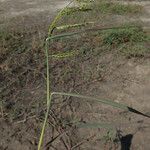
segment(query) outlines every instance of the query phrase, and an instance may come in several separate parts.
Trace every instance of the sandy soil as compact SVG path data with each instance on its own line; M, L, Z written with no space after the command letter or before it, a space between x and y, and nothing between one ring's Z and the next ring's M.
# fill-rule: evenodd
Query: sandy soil
M148 1L144 1L140 0L142 1L122 1L119 3L123 3L127 5L129 4L133 4L134 5L135 4L140 5L144 7L144 11L143 15L139 16L140 17L136 19L137 21L137 19L142 21L145 25L145 26L149 28L150 24L150 2Z
M102 98L115 100L114 101L127 104L145 113L150 114L150 61L149 56L142 58L131 58L131 59L120 57L112 52L106 52L101 56L94 56L86 58L67 61L55 62L52 67L53 71L53 78L52 82L56 82L53 86L53 90L61 90L89 95ZM3 92L2 98L6 100L7 103L5 111L10 113L1 112L0 125L0 150L37 150L38 139L44 115L45 108L42 107L45 100L45 66L42 59L46 58L42 52L34 47L35 41L33 41L33 51L22 54L21 52L9 55L10 59L6 60L5 63L0 65L1 69L9 78L5 80L5 76L1 77L0 78L5 87L9 82L12 83ZM60 111L69 118L72 114L72 112L86 121L110 121L117 125L117 129L121 131L123 137L130 136L125 139L132 144L127 144L131 150L150 150L150 121L146 118L125 112L119 111L106 106L98 105L94 103L88 104L82 103L79 105L70 98L62 98L65 105L56 111ZM4 0L0 0L0 27L4 27L7 24L17 25L17 28L28 28L33 25L39 27L49 23L57 10L65 6L69 2L62 0ZM65 136L66 141L63 141L71 145L75 142L81 142L80 136L88 136L96 133L100 136L103 131L97 130L92 132L88 130L71 133L70 137L74 138L68 142L69 135L67 133ZM143 5L145 12L139 18L133 19L144 21L144 27L149 27L150 23L150 1L132 1L131 4L134 3ZM106 146L101 147L102 142L99 140L93 141L88 139L82 147L74 150L107 150L111 148ZM45 143L48 143L53 132L50 125L47 129L45 137ZM57 141L55 145L61 150L69 149L63 147L62 139ZM113 150L130 150L124 148L123 145L120 149L121 142L118 147ZM88 83L81 80L86 74L89 79ZM5 119L5 115L14 115L14 111L16 116L11 116L12 120ZM114 20L117 22L121 22L124 18L119 15L119 19ZM22 86L18 85L18 79L25 83ZM71 104L71 111L66 105L65 101L69 101L69 107ZM103 69L106 72L102 78L98 71L103 73ZM14 69L11 74L8 70L12 68ZM66 129L57 128L61 131ZM64 70L69 70L70 72L64 72ZM92 72L91 76L87 74ZM24 111L23 107L27 108ZM95 77L94 81L91 79ZM90 72L86 72L87 69ZM77 136L80 139L76 139ZM112 144L108 144L109 147ZM17 59L19 64L17 64ZM13 113L11 114L12 109Z
M10 0L1 0L0 3L0 24L1 26L5 26L7 22L7 24L11 24L13 23L18 25L21 26L23 25L24 27L29 28L29 26L42 25L48 24L54 16L54 15L56 12L58 10L62 8L67 5L69 1L67 0L21 0L23 1L17 0L13 0L13 2ZM4 23L5 21L5 25Z
M27 15L34 16L36 14L44 12L49 12L50 14L51 15L59 9L64 8L62 7L66 6L69 1L65 0L51 0L53 1L45 0L24 0L20 1L18 0L14 0L13 2L10 0L1 0L0 3L0 12L1 10L0 18L10 18L14 17Z

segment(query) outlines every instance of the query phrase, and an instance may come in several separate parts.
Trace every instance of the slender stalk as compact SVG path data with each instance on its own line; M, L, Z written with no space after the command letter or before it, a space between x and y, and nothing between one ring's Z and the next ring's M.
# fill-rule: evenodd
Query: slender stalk
M47 105L47 109L44 121L42 128L42 129L39 141L38 146L38 150L41 150L42 145L45 131L46 127L46 125L49 113L50 107L52 96L51 94L49 100L49 101Z
M48 44L48 40L46 39L45 47L46 59L47 76L46 82L48 83L46 83L47 87L47 110L44 121L40 137L38 145L38 150L41 150L42 145L43 141L44 135L45 130L48 117L48 115L51 103L51 97L50 93L51 93L50 89L51 91L50 86L50 76L49 63L49 59ZM53 22L51 24L49 28L48 35L50 37L52 36L53 30L55 27L57 22L62 16L63 11L71 4L74 0L70 2L66 7L61 10L55 18Z
M45 44L46 56L46 62L47 68L46 66L47 70L47 75L46 79L47 85L46 83L47 87L47 106L50 104L48 104L50 100L50 78L49 65L49 59L48 55L49 57L48 48L48 44L47 40Z

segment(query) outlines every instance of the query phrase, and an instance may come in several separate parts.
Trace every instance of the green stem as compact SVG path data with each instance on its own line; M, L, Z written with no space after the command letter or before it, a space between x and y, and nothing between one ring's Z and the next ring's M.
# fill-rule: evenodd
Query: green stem
M40 138L38 145L38 150L41 150L42 145L44 137L45 129L46 129L46 125L49 113L50 107L52 96L51 94L49 100L47 107L47 109L44 121L41 133Z
M50 78L49 65L49 59L48 46L48 42L47 40L45 44L46 56L46 62L47 68L46 66L47 70L47 80L46 78L47 86L47 107L50 100Z
M46 59L47 76L46 83L47 81L47 110L43 125L41 133L40 138L38 145L38 150L41 150L42 145L43 141L44 135L45 130L48 117L50 107L51 103L51 94L49 93L51 93L50 89L51 91L50 86L50 79L49 64L49 59L48 44L48 40L46 39L45 47ZM65 8L61 10L57 16L55 18L51 25L50 25L48 33L49 37L53 36L52 35L53 29L55 28L57 21L61 18L62 14L61 16L62 12L74 1L71 1Z

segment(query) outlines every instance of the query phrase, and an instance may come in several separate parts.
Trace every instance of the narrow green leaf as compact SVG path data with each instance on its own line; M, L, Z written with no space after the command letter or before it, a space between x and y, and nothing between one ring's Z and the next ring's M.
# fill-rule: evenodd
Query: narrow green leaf
M127 111L140 115L145 117L150 118L150 116L139 111L135 109L124 104L122 104L115 102L111 100L108 100L96 98L92 97L86 96L75 94L70 93L58 92L54 92L50 94L52 95L50 96L54 95L58 95L69 96L76 97L82 99L84 99L90 101L94 101L107 105L117 108Z
M84 33L88 32L92 32L101 31L115 29L123 29L127 27L113 27L111 28L95 28L87 29L75 32L71 32L57 35L53 36L51 36L47 37L46 42L47 42L53 39L57 39L69 36L71 36ZM131 26L128 28L135 28L135 26Z
M128 111L128 109L129 111L128 106L115 102L111 100L108 100L96 98L92 97L86 96L75 94L70 93L56 92L52 92L51 95L58 95L69 96L76 97L82 99L89 100L87 101L92 101L93 102L94 101L104 104L115 107L116 108L117 108Z

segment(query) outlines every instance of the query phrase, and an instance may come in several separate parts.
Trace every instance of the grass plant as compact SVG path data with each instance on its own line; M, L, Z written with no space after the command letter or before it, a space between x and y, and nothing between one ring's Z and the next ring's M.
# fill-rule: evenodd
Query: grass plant
M57 23L62 16L64 12L68 7L65 7L64 9L60 11L60 13L56 16L54 20L49 27L48 36L46 39L45 46L47 70L47 93L47 110L45 116L44 122L43 124L41 133L38 145L38 150L41 150L44 138L44 134L46 127L48 117L51 106L51 103L54 95L66 96L75 97L85 101L95 101L98 103L108 105L113 107L116 109L121 109L123 110L132 112L137 114L142 115L146 117L150 117L126 105L115 102L111 100L106 100L92 97L71 93L57 92L53 92L50 87L51 87L51 83L49 65L49 59L58 58L63 58L74 55L74 53L67 53L55 54L53 55L49 54L49 45L52 40L68 37L72 37L74 35L82 33L88 31L86 30L82 31L74 32L69 32L62 34L57 35L53 35L54 28L55 29L66 29L79 26L82 24L66 25L59 27L57 27ZM106 127L111 128L105 124L100 124L96 123L94 124L90 123L88 127L102 127L102 128ZM112 32L108 34L106 38L105 37L106 42L111 42L111 40L109 40L113 37L114 33ZM120 37L122 37L122 31L121 31L117 34L119 35L117 41L121 42L120 41ZM127 32L128 34L124 36L135 36ZM78 127L82 127L86 126L87 127L86 125L78 125ZM93 30L88 30L93 32L99 30L97 29ZM86 23L83 24L86 25ZM73 2L69 3L70 4ZM134 38L133 39L134 41Z

